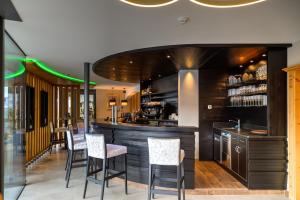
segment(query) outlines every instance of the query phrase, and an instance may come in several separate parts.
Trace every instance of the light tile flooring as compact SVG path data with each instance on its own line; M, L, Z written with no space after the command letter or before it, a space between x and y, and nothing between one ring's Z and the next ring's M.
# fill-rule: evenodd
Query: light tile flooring
M55 152L51 155L47 155L27 170L27 185L19 199L22 200L82 200L83 189L84 185L84 172L83 168L78 168L73 170L71 175L70 188L65 188L65 182L64 178L65 174L64 167L66 156L63 152ZM105 189L104 200L147 200L147 193L146 186L144 185L129 182L129 195L124 195L124 182L119 179L115 179L110 182L110 187ZM221 195L193 195L191 190L186 197L187 200L253 200L259 199L260 200L287 200L289 199L281 195L229 195L225 196ZM100 200L100 187L90 182L87 192L87 200ZM175 196L157 196L157 200L177 199Z

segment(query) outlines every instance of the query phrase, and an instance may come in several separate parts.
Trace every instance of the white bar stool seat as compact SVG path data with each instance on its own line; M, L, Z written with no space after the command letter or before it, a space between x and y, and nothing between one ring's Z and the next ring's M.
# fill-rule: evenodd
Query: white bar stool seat
M112 144L108 144L106 145L107 151L107 158L110 158L119 156L127 153L127 147L125 146Z

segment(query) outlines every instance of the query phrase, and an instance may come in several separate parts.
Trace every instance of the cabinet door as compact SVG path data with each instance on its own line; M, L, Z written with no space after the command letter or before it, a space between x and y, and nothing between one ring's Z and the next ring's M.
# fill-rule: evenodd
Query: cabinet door
M239 142L239 149L238 147L239 155L239 174L243 179L247 180L247 143L246 139L240 139Z
M221 160L221 150L220 146L221 142L220 144L221 137L220 135L214 134L214 160L218 162L222 161Z
M232 171L233 171L238 174L239 172L239 155L237 151L238 146L238 142L237 139L239 138L232 137L231 140L232 138L231 145L231 165Z

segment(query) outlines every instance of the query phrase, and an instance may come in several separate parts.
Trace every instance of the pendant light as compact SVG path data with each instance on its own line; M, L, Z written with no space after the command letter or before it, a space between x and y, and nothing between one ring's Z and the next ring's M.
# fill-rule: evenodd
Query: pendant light
M113 97L114 92L113 94L114 88L112 88L112 97L109 101L109 106L116 106L116 100L114 96Z
M127 106L128 104L128 102L126 98L126 92L125 87L123 91L124 97L124 98L121 102L121 106Z
M125 3L133 6L142 7L160 7L169 5L178 1L179 0L119 0Z
M238 7L247 6L259 3L267 0L189 0L192 2L196 4L198 4L202 6L210 7L215 8L233 8Z

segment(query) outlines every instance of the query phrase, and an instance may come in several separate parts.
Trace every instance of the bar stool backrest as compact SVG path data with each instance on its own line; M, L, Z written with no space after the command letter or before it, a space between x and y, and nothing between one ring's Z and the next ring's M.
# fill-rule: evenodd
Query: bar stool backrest
M88 156L91 157L101 159L105 159L107 154L106 151L106 149L105 138L103 134L86 134L86 139L88 152Z
M67 142L68 140L67 145L69 150L74 150L74 145L73 134L73 130L68 130L66 131L67 135Z
M180 139L158 138L153 138L149 137L148 139L149 159L149 163L155 165L178 166L180 163Z
M84 124L83 122L78 122L76 123L77 127L78 134L84 134L85 133L85 129Z

